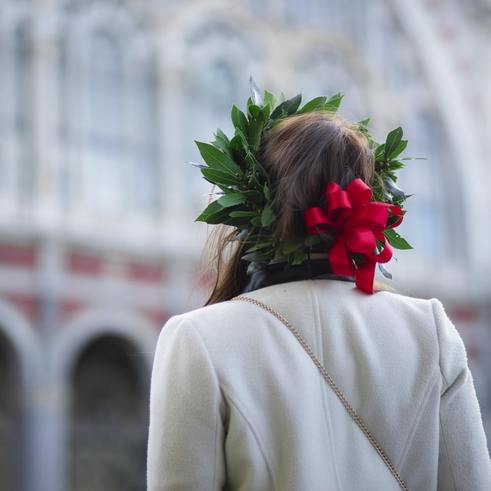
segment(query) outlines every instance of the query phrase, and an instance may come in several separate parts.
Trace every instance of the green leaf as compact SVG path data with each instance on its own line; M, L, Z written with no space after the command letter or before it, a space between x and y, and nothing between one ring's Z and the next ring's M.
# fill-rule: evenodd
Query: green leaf
M246 161L249 168L254 171L254 176L253 176L255 184L258 186L257 188L258 192L262 187L264 182L263 178L267 180L267 174L263 166L259 162L256 158L252 152L248 152L244 160Z
M247 218L233 217L227 216L225 216L222 223L226 225L228 225L241 229L248 226L249 224L249 219Z
M385 144L384 153L384 160L388 161L392 158L390 157L397 149L401 143L403 132L401 127L398 127L390 132L387 136Z
M254 203L262 205L264 202L264 198L263 194L258 191L252 189L250 190L242 191L242 193L247 199L248 200Z
M233 156L235 162L239 162L242 160L243 156L244 150L242 142L242 138L239 134L235 134L233 138L230 141L230 151Z
M255 251L242 256L241 260L242 259L248 261L253 261L261 263L268 262L270 261L271 255L270 253L262 253L259 251Z
M307 258L307 254L306 253L303 249L299 249L294 253L293 258L291 262L292 265L296 265L301 264L305 262Z
M313 99L306 103L298 112L298 114L307 113L313 111L317 109L323 109L325 105L327 98L328 97L322 96Z
M337 93L331 97L325 104L324 106L324 110L326 110L336 112L339 108L344 95L340 93Z
M223 209L218 202L218 200L215 200L208 204L207 206L198 217L195 221L205 221L206 217L219 211Z
M263 113L260 111L257 116L250 120L248 131L248 139L249 145L253 151L258 151L260 143L263 129L265 121Z
M238 210L234 210L229 213L230 218L231 217L236 217L238 218L243 217L248 218L257 217L258 213L254 211Z
M248 114L249 124L250 122L250 121L256 118L258 118L259 115L262 114L261 108L259 106L252 104L250 105L248 105Z
M211 224L221 223L226 217L226 214L224 210L220 205L217 199L209 204L195 220L196 221L202 221Z
M261 227L262 223L261 220L261 216L255 216L251 219L250 223L255 226L260 227Z
M384 144L380 144L376 147L375 152L375 160L378 161L382 160L384 158L385 148L385 142Z
M294 97L283 102L278 106L277 106L269 118L273 119L277 119L288 116L293 114L297 111L299 106L301 102L301 94L299 94Z
M274 212L269 204L267 204L264 208L261 214L261 222L262 226L266 227L272 224L276 218Z
M215 136L215 140L213 143L213 145L222 151L230 156L230 142L228 138L223 132L222 130L218 129L217 130Z
M225 211L221 211L211 215L210 214L206 220L207 224L216 224L225 223L227 219L227 216Z
M276 104L276 100L274 95L270 92L266 90L265 89L263 98L264 102L264 106L268 106L270 109L270 111L272 111Z
M358 127L361 132L368 135L368 127L370 120L370 118L366 118L357 122Z
M231 114L231 118L233 123L236 128L240 128L243 132L247 132L248 122L247 124L247 119L244 113L235 105L232 106Z
M403 152L407 146L408 142L407 140L401 140L399 144L388 156L388 160L393 160Z
M403 162L396 160L392 160L389 164L389 168L392 170L397 170L405 167L405 165Z
M243 194L239 193L228 193L218 199L218 204L224 208L230 207L233 206L244 203L246 201L246 197Z
M288 241L290 242L286 242L281 245L281 251L286 255L290 254L294 252L300 248L303 250L304 246L303 242L299 241Z
M241 176L242 172L239 166L232 160L230 156L226 154L211 144L196 141L198 148L203 159L210 167L225 173L231 174L237 177Z
M235 131L235 136L239 138L241 149L244 153L249 151L249 141L246 135L242 129L236 126Z
M412 246L394 230L392 229L387 229L383 231L383 232L387 239L390 244L391 245L395 248L404 250L408 249L412 249Z
M257 250L263 249L271 246L271 243L269 242L261 242L263 243L258 243L251 247L245 250L244 252L248 253L253 252Z
M302 98L301 94L298 94L292 98L284 102L287 114L287 115L291 115L295 113L296 113L301 103Z
M238 184L238 180L233 176L229 173L207 167L201 169L203 176L210 182L214 184L220 185L231 186Z

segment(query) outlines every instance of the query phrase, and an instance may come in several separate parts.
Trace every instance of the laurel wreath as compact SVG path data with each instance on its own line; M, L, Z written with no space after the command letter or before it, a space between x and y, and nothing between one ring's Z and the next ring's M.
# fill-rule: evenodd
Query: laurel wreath
M283 94L278 98L266 90L261 94L255 83L251 78L251 95L247 101L246 114L234 105L231 111L231 118L234 129L233 137L229 139L222 130L218 129L215 134L215 139L210 143L195 141L205 164L193 164L199 168L205 180L218 187L220 191L212 194L220 196L208 204L195 220L212 224L225 224L237 229L235 240L243 241L244 253L241 259L250 262L249 271L273 262L285 262L289 265L300 265L310 257L310 253L324 241L327 249L332 242L333 236L322 234L310 235L291 241L280 241L275 234L276 213L271 204L270 185L267 174L256 156L264 136L277 122L289 116L317 111L337 112L344 96L339 92L329 98L324 96L316 97L301 106L302 94L286 100ZM401 158L402 152L406 149L408 141L403 139L403 129L399 127L389 132L384 143L377 143L369 133L368 126L371 119L367 118L356 123L358 130L366 136L375 159L375 172L369 184L373 192L372 200L394 204L401 207L409 196L397 186L397 171L405 166L405 161L416 159L412 157ZM387 229L383 232L391 246L397 249L412 249L411 245L393 229ZM382 273L391 279L390 274L379 264Z

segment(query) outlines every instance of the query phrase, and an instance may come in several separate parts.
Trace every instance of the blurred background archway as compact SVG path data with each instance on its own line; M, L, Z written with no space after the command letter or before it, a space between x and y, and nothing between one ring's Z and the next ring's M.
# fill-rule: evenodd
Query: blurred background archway
M71 395L70 420L70 488L91 491L106 491L126 489L137 489L141 487L141 476L145 474L146 464L146 455L147 407L148 377L146 371L137 363L136 348L126 340L113 335L101 335L86 345L80 353L71 374L70 385Z

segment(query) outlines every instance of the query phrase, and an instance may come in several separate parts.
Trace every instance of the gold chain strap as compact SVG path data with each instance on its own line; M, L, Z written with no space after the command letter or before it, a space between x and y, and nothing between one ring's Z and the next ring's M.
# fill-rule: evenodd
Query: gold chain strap
M410 491L406 484L402 479L391 460L389 458L386 453L369 430L361 417L349 403L341 390L317 358L312 349L298 330L290 324L288 320L280 313L270 306L250 297L239 295L230 300L242 300L256 305L271 313L286 326L289 330L296 338L314 363L325 380L335 393L351 417L368 439L389 469L397 481L401 489L405 491Z

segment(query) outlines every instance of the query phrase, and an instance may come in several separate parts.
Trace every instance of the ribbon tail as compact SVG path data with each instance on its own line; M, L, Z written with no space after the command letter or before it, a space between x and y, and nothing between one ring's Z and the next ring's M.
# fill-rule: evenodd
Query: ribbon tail
M349 256L349 252L343 239L339 237L334 243L330 249L328 253L328 257L330 262L331 268L333 273L343 275L353 276L356 271L353 263Z
M363 264L358 265L356 274L355 278L356 286L363 291L372 295L373 291L373 285L375 273L375 262L371 261L368 261Z

